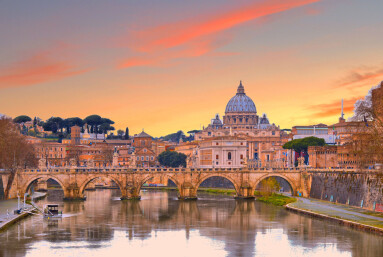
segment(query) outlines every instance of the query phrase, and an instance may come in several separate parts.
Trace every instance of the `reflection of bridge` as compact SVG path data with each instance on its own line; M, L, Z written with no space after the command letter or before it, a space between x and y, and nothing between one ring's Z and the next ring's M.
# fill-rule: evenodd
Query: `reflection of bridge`
M52 179L58 182L61 186L64 192L64 198L68 200L77 200L84 199L84 190L91 181L97 178L106 178L112 180L119 186L121 193L121 199L138 199L140 196L140 191L143 184L150 179L156 176L173 181L176 185L178 189L180 199L197 199L197 190L202 182L211 177L223 177L231 181L235 188L237 198L250 198L254 197L254 191L258 184L265 178L274 176L284 178L290 185L294 195L298 190L305 196L309 195L310 188L305 170L295 169L274 169L270 170L260 169L255 170L241 169L155 169L98 169L76 168L58 168L53 169L40 170L32 169L18 170L11 186L5 190L7 193L6 198L15 197L17 194L22 195L29 190L31 184L38 180L45 180ZM3 179L3 183L8 180L7 174L2 174Z

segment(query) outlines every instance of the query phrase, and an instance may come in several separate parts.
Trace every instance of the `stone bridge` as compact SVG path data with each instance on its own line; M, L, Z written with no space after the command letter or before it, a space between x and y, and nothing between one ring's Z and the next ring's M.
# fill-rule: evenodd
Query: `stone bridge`
M162 178L171 180L177 186L179 199L197 199L197 191L202 182L211 177L222 177L228 179L234 186L236 193L235 198L253 198L255 189L260 182L269 177L280 177L288 182L294 196L299 191L305 196L309 196L311 183L305 169L257 169L255 170L243 168L237 169L192 169L180 168L158 169L137 169L115 168L106 169L84 168L56 168L43 170L33 169L21 169L17 171L10 189L6 187L10 174L6 172L0 172L6 193L5 198L13 198L28 192L32 183L39 180L45 181L51 178L61 185L64 192L64 200L85 200L84 191L88 184L98 178L106 178L114 181L118 186L121 192L121 199L139 199L141 188L145 182L156 176Z

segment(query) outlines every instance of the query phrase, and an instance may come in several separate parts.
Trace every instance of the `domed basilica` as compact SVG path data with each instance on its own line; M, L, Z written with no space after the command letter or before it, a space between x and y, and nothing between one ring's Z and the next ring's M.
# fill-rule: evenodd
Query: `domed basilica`
M270 124L269 120L265 113L259 118L256 106L251 98L246 95L242 82L240 82L236 93L229 101L226 106L225 113L222 121L218 114L212 119L210 124L199 132L195 134L195 140L199 141L198 158L201 164L196 167L240 167L246 163L251 166L251 162L258 167L263 166L273 165L283 166L286 160L282 146L288 140L287 134L274 124ZM228 153L233 154L230 158L226 156ZM215 155L215 159L211 157Z
M223 117L223 123L218 114L216 114L215 118L211 120L211 123L198 134L196 139L202 139L206 137L228 135L232 132L232 135L242 134L247 135L255 135L260 130L280 130L273 124L271 125L265 113L261 118L257 114L257 109L252 99L246 95L244 87L241 81L237 89L237 93L230 99L226 106L225 113Z

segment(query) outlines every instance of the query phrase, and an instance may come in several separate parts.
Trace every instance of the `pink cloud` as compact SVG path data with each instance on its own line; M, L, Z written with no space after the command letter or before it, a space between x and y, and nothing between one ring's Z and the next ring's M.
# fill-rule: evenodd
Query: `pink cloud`
M87 72L89 70L79 69L73 61L64 60L69 58L59 57L63 55L70 47L61 44L52 49L39 52L18 62L12 64L2 69L0 73L0 88L9 88L27 86L58 80L63 78L80 74Z
M140 59L137 63L142 65L146 62L149 65L165 59L200 56L216 49L223 45L214 43L220 40L218 34L252 20L283 12L291 9L320 1L320 0L266 0L262 2L258 2L245 6L239 8L226 13L215 14L197 21L177 22L178 23L164 25L143 31L131 33L129 36L129 40L125 39L120 40L120 45L127 45L136 52L147 54L145 61ZM124 65L124 63L133 64L135 56L121 62L118 66L121 68L132 67L132 65ZM208 43L199 41L208 41ZM176 52L171 54L168 52Z

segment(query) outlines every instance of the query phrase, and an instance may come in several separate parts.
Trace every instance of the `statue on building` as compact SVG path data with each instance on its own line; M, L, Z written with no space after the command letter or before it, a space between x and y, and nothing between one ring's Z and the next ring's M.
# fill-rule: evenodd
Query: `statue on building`
M46 159L44 158L40 158L42 159L39 159L38 165L39 169L43 169L47 168L47 166Z
M72 168L77 166L77 162L75 158L71 158L69 162L70 166L71 168L72 166Z
M137 166L135 152L133 152L131 156L131 163L130 164L131 168L136 168Z
M299 157L298 160L298 167L304 167L305 165L304 160L305 162L305 158L303 157Z
M114 167L118 167L119 165L118 159L119 155L118 150L117 152L117 147L115 147L114 150L112 165Z
M93 159L89 159L87 165L89 168L94 168L95 166L94 160Z

